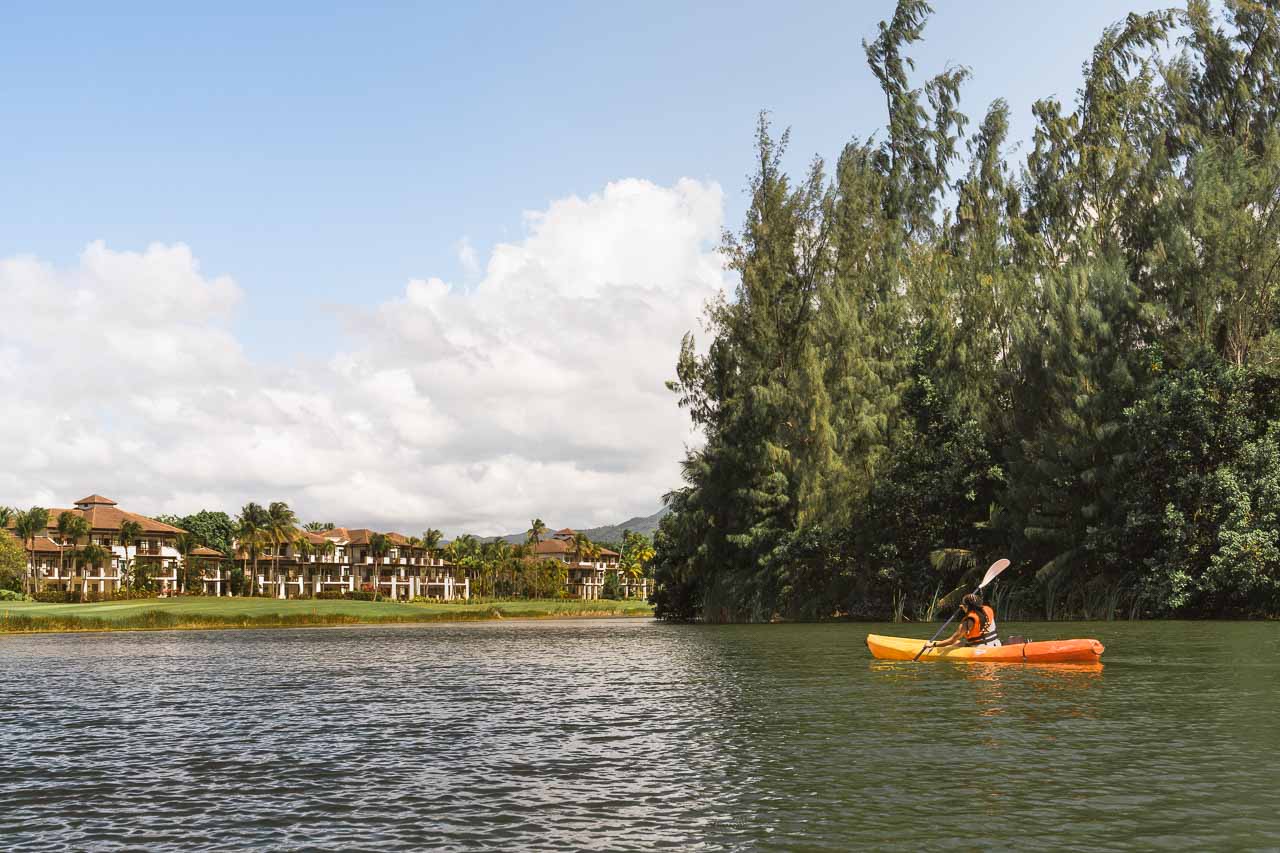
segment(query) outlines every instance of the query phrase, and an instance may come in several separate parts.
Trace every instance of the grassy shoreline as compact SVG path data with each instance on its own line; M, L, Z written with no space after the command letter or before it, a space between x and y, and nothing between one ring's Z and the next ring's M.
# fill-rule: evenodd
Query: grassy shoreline
M27 602L0 603L0 634L61 633L123 631L322 627L367 624L408 624L509 619L554 618L651 617L653 607L642 601L528 600L438 604L313 600L286 600L251 598L182 598L174 599L151 599L83 604L50 604Z

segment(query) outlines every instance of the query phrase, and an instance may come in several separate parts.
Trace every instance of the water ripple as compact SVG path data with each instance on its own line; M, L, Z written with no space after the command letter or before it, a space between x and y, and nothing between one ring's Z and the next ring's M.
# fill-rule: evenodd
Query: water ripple
M980 842L995 849L1263 849L1279 840L1275 708L1280 697L1279 633L1274 625L1157 625L1027 626L1035 634L1058 628L1103 639L1109 649L1106 668L907 664L869 660L862 640L874 626L667 626L639 619L263 631L183 632L0 638L1 841L5 850L488 850L733 850L962 849Z

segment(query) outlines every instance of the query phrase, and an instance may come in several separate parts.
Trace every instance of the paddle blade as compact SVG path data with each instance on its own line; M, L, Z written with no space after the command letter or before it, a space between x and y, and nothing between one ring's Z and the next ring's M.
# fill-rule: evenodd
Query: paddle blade
M983 589L1011 564L1008 559L1001 559L991 565L987 571L978 589Z

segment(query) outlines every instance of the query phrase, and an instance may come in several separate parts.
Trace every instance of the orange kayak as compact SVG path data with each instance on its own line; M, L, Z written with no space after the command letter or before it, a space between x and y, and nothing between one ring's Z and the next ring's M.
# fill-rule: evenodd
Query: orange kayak
M1094 639L1070 639L1024 643L994 647L975 647L953 646L940 649L929 649L920 654L919 660L945 660L963 662L1004 663L1098 663L1104 651L1104 644ZM895 637L869 634L866 642L873 656L878 659L895 660L913 660L926 644L926 640Z

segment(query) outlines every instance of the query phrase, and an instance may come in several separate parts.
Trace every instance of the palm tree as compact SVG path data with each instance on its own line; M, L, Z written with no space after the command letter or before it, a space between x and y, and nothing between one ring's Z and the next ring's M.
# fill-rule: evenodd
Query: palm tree
M82 538L87 540L91 536L92 529L87 519L80 515L74 515L67 534L70 538L72 546L72 569L73 575L79 575L79 564L81 557L81 553L78 548L79 542ZM84 601L87 588L87 580L81 577L81 601Z
M496 583L499 572L510 567L515 550L511 544L505 540L499 539L494 542L494 570L490 593L496 597Z
M285 502L278 501L270 503L267 513L266 536L273 545L275 557L270 566L272 588L274 588L282 554L283 546L294 541L296 536L298 521L296 515Z
M536 518L531 521L530 526L527 536L527 542L536 546L541 542L541 538L547 531L547 527L541 518Z
M29 595L37 591L38 583L35 565L35 538L47 531L48 523L48 513L46 509L39 507L33 507L29 510L18 514L15 520L15 532L23 542L28 551L28 570L27 575L24 579L24 589Z
M304 529L310 532L318 533L333 529L335 525L327 522L317 522L313 521L305 524Z
M87 572L92 573L93 569L99 568L105 563L109 563L112 557L110 550L91 542L79 550L77 558L85 562ZM86 600L87 596L86 588L87 582L82 585L81 601Z
M649 539L641 534L624 531L622 555L620 559L621 567L634 583L647 576L649 564L655 556L655 551Z
M18 510L5 506L0 506L0 528L7 528L16 515Z
M300 567L310 562L309 557L315 552L316 547L304 531L296 531L293 543L295 550L296 561L299 565L299 578L304 576L308 573ZM301 593L306 591L300 587Z
M427 551L428 555L434 559L439 548L443 533L439 529L429 528L422 534L422 546Z
M323 541L313 546L313 551L317 556L318 562L323 563L326 557L333 554L336 550L336 544L328 539L324 539Z
M130 581L130 585L136 589L140 589L145 580L145 573L140 562L136 572L131 572L128 547L130 542L135 542L135 556L137 550L136 546L143 532L141 524L130 519L126 519L121 522L119 536L124 554L122 562L122 575L128 577Z
M59 576L63 575L65 568L65 547L75 525L75 520L81 518L78 514L65 510L58 515L56 526L59 537ZM68 592L70 592L70 585L68 585Z
M373 601L380 601L380 562L389 551L389 543L385 534L379 533L373 533L369 542L369 554L373 559Z
M190 579L193 568L192 561L192 554L200 545L196 536L188 531L178 535L176 542L176 547L182 557L182 567L180 591L185 593L190 585Z
M591 542L585 533L580 532L576 532L573 539L574 547L575 562L582 562L584 556L586 556L591 546Z
M269 518L267 511L260 505L250 501L242 509L237 521L236 539L243 548L245 573L249 574L249 559L251 554L253 570L249 580L247 595L253 596L256 592L258 573L258 553L268 526Z

